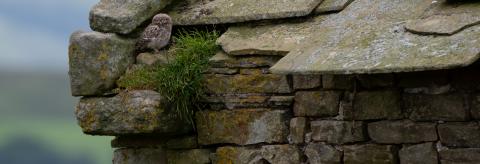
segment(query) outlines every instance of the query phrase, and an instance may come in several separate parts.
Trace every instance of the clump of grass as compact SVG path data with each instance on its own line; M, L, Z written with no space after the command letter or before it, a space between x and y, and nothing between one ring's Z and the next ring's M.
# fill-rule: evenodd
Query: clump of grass
M175 59L164 67L161 67L157 74L156 78L158 82L157 88L160 93L167 98L176 112L176 116L187 121L193 125L193 117L195 111L201 108L199 105L200 100L204 93L203 78L203 74L208 67L208 59L214 55L218 51L218 47L215 42L219 34L215 31L181 31L175 36L173 38L175 44L171 52L175 54Z
M162 96L166 97L169 103L175 112L175 116L190 123L193 127L193 117L195 112L201 108L200 104L200 100L204 93L203 78L203 74L208 67L208 60L218 51L218 47L215 42L219 34L215 31L179 31L173 38L173 44L167 54L176 58L166 65L158 65L134 69L117 81L117 85L121 88L130 90L137 89L153 89L158 91Z

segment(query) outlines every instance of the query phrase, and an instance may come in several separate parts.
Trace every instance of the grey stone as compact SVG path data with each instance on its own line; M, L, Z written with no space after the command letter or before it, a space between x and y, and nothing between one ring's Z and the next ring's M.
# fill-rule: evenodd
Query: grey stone
M268 74L270 73L268 68L264 67L262 68L244 68L240 69L240 74L245 75L263 74Z
M374 142L379 143L391 144L414 143L419 143L427 141L437 141L436 123L425 123L415 122L407 120L403 120L401 121L381 121L368 124L368 133L370 137Z
M198 147L198 141L196 136L187 136L185 137L179 137L168 140L165 145L167 149L194 149Z
M285 1L282 3L278 3L278 1L270 0L218 0L210 1L190 0L183 3L179 3L173 7L168 13L172 18L175 25L194 25L209 24L232 23L255 20L284 18L304 16L310 14L323 0L309 0Z
M354 80L353 76L343 75L323 75L322 78L322 82L323 88L328 89L337 89L348 90L352 89L354 84Z
M241 145L245 145L261 143L287 143L288 129L287 124L288 120L286 111L259 109L243 109L232 111L227 110L219 111L205 111L197 112L196 118L198 137L198 141L200 145L207 145L225 143L229 143Z
M271 104L270 105L275 107L278 106L291 106L294 100L294 96L273 96L267 101Z
M437 120L448 121L463 121L467 119L468 115L467 110L464 103L464 95L456 93L450 94L433 95L411 94L404 94L404 98L403 96L405 110L410 114L409 117L410 119L420 121L433 121Z
M480 160L480 149L476 148L468 148L464 149L449 149L440 151L439 153L441 161L442 164L478 164Z
M262 164L266 163L285 164L289 164L300 163L301 156L299 148L295 146L291 145L267 145L260 148L244 147L222 147L218 148L216 152L217 156L217 164L227 164L231 163L238 164Z
M264 67L268 67L272 66L280 59L279 57L271 56L247 56L237 57L226 54L223 52L218 52L216 55L209 59L211 67L219 67L224 68L222 67L233 68L249 68Z
M388 87L392 87L394 84L394 78L393 74L373 74L369 75L360 75L359 74L358 79L362 87L369 89L375 88Z
M155 65L165 65L169 63L175 59L175 56L174 56L170 54L166 51L160 51L160 52L155 54L149 53L140 53L136 58L136 63L139 64L150 65L148 66Z
M395 146L389 145L380 145L370 144L366 144L364 145L358 145L344 146L344 163L347 164L393 164L397 163L397 159L396 155L397 153L397 149Z
M239 73L239 69L233 68L208 68L207 73L220 74L231 75Z
M220 94L222 95L210 96L209 96L205 98L206 102L210 103L211 104L215 104L224 108L230 109L247 108L252 108L269 107L270 103L271 102L268 102L271 97L267 95L263 94Z
M174 112L165 107L165 99L157 92L145 90L140 90L138 91L131 91L123 92L113 97L83 98L80 101L75 112L78 122L84 133L95 135L111 135L116 136L120 135L143 134L155 134L170 135L187 133L192 130L192 126L185 122L178 119L173 116Z
M320 87L322 83L322 79L320 75L294 75L293 78L293 87L295 90L304 89L310 89Z
M307 161L311 164L339 164L341 163L342 153L338 150L336 149L332 146L321 143L309 143L305 148L305 155L306 155L308 159Z
M211 162L210 157L211 151L207 149L192 149L190 150L175 150L167 151L168 164L210 164Z
M329 14L319 23L309 27L318 29L314 32L310 32L304 40L271 68L272 73L281 74L361 74L403 72L446 69L470 65L480 57L480 26L472 26L453 35L444 37L437 37L414 34L406 31L405 26L407 20L416 19L422 16L424 12L437 4L445 3L445 0L440 0L433 4L431 0L423 0L413 3L408 1L356 0L338 14ZM480 9L476 3L461 3L476 10ZM289 31L298 31L304 28L302 24L289 29ZM457 5L447 5L445 9L452 10ZM248 35L245 40L253 41ZM256 47L244 47L244 49L252 49ZM252 36L259 39L259 36ZM279 33L287 33L283 31Z
M366 141L366 133L364 129L365 125L362 121L351 122L349 121L322 120L322 121L311 121L312 139L315 141L328 142L326 143L339 144L350 143L362 141Z
M206 89L208 93L217 94L223 94L234 93L238 94L243 93L289 93L293 91L286 76L282 75L267 74L245 75L230 75L210 74L206 74L205 77L205 83Z
M135 30L139 26L146 21L151 18L172 1L170 0L131 0L127 1L123 0L102 0L94 6L90 12L90 26L93 30L103 32L110 32L123 34L127 34Z
M403 164L438 164L438 157L437 152L435 148L435 144L430 142L426 143L408 146L405 145L399 152L400 163Z
M320 14L332 12L337 12L342 10L346 7L352 2L355 0L324 0L314 11L315 14Z
M404 91L405 93L420 94L428 94L432 95L441 94L445 94L449 93L452 89L450 85L445 85L443 86L432 86L428 87L412 88L405 88Z
M335 91L300 91L295 93L294 114L296 116L314 116L323 117L334 116L338 115L338 105L340 100L341 92Z
M297 118L292 118L290 121L290 128L289 143L298 144L300 144L304 142L304 138L307 126L307 122L306 118L302 117L295 117Z
M167 164L166 152L162 149L160 148L140 148L136 149L126 148L121 148L123 149L118 149L114 151L113 164L136 164L140 163L145 164Z
M301 157L301 153L300 149L296 146L292 145L265 145L267 146L262 146L262 156L268 163L281 164L289 164L300 163Z
M356 120L389 119L398 119L402 118L401 102L401 98L400 93L396 90L382 90L378 91L364 91L356 93L354 99L352 111L346 111L345 114L346 119L350 119L352 118Z
M480 24L480 5L477 3L467 4L469 3L458 3L453 7L454 5L446 3L439 3L427 12L422 18L410 20L406 23L405 28L409 31L414 33L423 34L451 35L456 33L469 27L475 25Z
M114 34L107 34L96 32L85 32L77 31L72 34L70 38L69 53L69 71L72 96L85 96L100 95L114 88L116 80L123 74L129 66L133 64L135 60L134 56L135 46L135 41L131 39L126 39Z
M444 145L454 147L480 147L480 127L477 122L471 122L469 123L450 123L440 124L438 127L438 131L441 143Z

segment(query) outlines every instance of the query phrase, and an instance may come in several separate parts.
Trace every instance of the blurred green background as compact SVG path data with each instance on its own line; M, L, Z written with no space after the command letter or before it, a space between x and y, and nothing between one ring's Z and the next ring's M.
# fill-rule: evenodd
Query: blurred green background
M99 0L0 0L0 164L100 164L111 163L112 151L110 144L111 137L89 136L83 134L77 124L73 113L78 98L71 97L68 76L68 57L67 52L69 35L76 30L88 30L88 10Z

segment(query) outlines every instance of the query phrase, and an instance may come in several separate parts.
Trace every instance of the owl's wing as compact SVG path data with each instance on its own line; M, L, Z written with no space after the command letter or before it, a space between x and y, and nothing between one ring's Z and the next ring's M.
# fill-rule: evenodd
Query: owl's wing
M157 37L155 38L165 40L170 40L171 34L171 30L168 28L164 27L160 27L158 30L159 32L157 33Z
M141 38L143 39L147 39L148 40L157 38L160 34L162 30L161 29L159 26L155 25L151 25L147 27L143 33Z

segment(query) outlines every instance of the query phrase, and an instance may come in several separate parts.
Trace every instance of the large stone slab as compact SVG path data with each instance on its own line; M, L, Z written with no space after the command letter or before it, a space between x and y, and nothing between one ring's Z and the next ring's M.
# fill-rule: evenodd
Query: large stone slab
M340 100L341 92L337 91L299 91L295 93L294 112L295 116L306 116L325 117L334 116L338 115L338 105Z
M261 143L287 143L288 129L287 123L289 119L286 114L286 111L275 111L263 109L243 109L232 111L228 110L220 111L203 111L197 113L196 118L198 137L198 141L200 145L206 145L226 143L245 145Z
M93 30L103 32L110 32L123 34L127 34L133 31L139 26L146 21L151 18L162 9L172 1L170 0L106 0L102 0L94 6L90 12L90 26Z
M402 121L382 121L370 123L368 125L368 133L370 137L374 142L378 143L391 144L414 143L420 143L428 141L437 141L436 123L418 123L407 120Z
M370 144L367 144L363 145L357 145L345 146L344 149L344 163L347 164L395 164L397 163L397 159L396 155L397 153L397 149L395 146L389 145L380 145Z
M444 145L454 147L474 147L479 148L480 146L480 127L478 123L476 122L472 122L470 123L452 123L440 124L438 127L438 132L440 139L441 143Z
M292 118L290 121L290 132L288 140L289 138L289 143L298 144L300 144L304 142L305 134L307 126L307 119L304 117L295 117L297 118Z
M242 75L228 75L210 74L206 74L205 77L205 83L208 93L216 94L220 94L237 93L235 94L244 93L289 93L293 91L288 80L286 76L282 75L266 74Z
M273 19L304 16L310 14L323 0L306 0L284 1L280 2L273 0L214 0L210 1L196 0L186 0L188 1L181 2L175 5L168 13L172 18L175 25L190 25L213 24L231 23L249 21L254 20Z
M264 67L268 67L272 66L280 59L279 57L271 56L247 56L237 57L229 55L224 52L218 52L216 55L209 59L210 65L213 67L217 67L238 68L249 68Z
M416 94L404 94L403 98L405 110L410 114L409 118L413 120L424 121L432 121L436 120L451 121L463 121L467 119L468 115L466 106L464 103L465 100L464 95L456 93L451 93L449 94L432 95Z
M82 98L77 106L75 113L79 124L84 133L95 135L111 135L116 136L120 135L143 134L158 134L169 135L186 133L192 130L192 126L174 117L173 112L165 107L165 99L158 93L153 91L143 90L138 91L133 91L123 92L113 97L92 97Z
M468 148L466 149L449 149L440 151L439 153L441 161L442 164L475 164L479 163L480 159L480 149L476 148Z
M145 164L167 164L166 151L160 148L137 148L139 149L133 148L135 149L127 148L121 148L123 149L118 149L114 151L113 156L113 164L136 164L140 163Z
M321 120L323 121L313 121L310 123L312 132L312 139L315 141L325 142L335 144L340 144L357 142L366 140L366 133L364 129L365 125L362 121L353 122L349 121Z
M415 145L405 146L399 151L399 155L400 163L403 164L438 164L438 158L437 151L435 147L435 144L431 142L427 143L419 144Z
M384 119L398 119L403 117L401 107L401 99L400 92L396 90L381 90L379 91L364 91L354 94L355 97L353 103L353 107L349 110L344 111L345 119L365 120Z
M107 91L111 90L115 85L116 80L125 72L128 66L132 65L135 61L134 55L135 47L135 41L131 39L123 38L115 34L108 34L96 32L87 32L77 31L72 34L70 38L69 53L69 71L72 96L85 96L100 95Z
M305 74L332 74L377 73L402 72L445 69L467 66L476 61L480 56L480 26L473 26L450 36L428 36L411 33L405 30L406 21L419 18L428 9L435 5L431 0L411 1L391 0L387 1L381 0L356 0L340 13L328 15L318 26L310 26L319 30L311 32L309 37L291 51L275 65L271 69L272 73L292 74L296 73ZM474 5L476 10L480 9L476 3L469 3L463 2L456 5L448 5L448 8L454 8L460 5ZM301 24L287 31L299 31L306 24ZM251 41L259 36L245 37ZM283 28L279 35L282 36L287 30ZM256 49L251 46L242 49ZM441 0L436 3L445 3L445 0ZM249 32L255 34L256 30ZM270 29L261 29L267 31Z
M300 149L296 146L290 145L267 145L260 148L244 147L222 147L218 148L216 152L217 158L217 164L227 164L231 163L238 164L261 164L266 163L285 164L289 164L300 163L301 155Z

